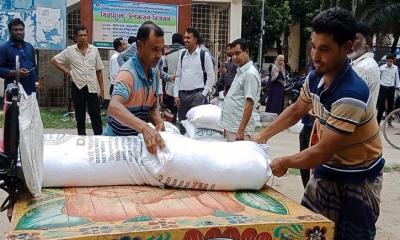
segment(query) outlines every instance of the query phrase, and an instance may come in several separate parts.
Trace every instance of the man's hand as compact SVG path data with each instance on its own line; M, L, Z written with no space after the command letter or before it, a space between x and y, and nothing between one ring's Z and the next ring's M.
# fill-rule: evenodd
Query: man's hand
M101 90L99 92L99 98L100 104L102 104L104 100L104 92L105 91Z
M275 158L270 165L273 175L278 176L276 177L280 177L284 175L285 175L288 169L285 164L285 159L283 158Z
M244 139L244 130L238 130L238 132L236 134L235 141L243 141Z
M19 72L20 77L25 77L29 76L29 70L28 70L25 68L21 68L20 67Z
M261 132L256 132L258 133L254 133L251 137L251 141L253 141L260 144L265 144L267 141L267 139L263 138Z
M157 147L160 147L162 150L165 146L165 144L158 131L152 128L146 124L146 125L143 131L142 132L143 136L147 149L148 150L150 154L156 154L157 152Z
M175 81L176 75L170 75L169 78L170 81L173 82Z
M179 108L181 104L180 99L179 97L174 97L175 105Z

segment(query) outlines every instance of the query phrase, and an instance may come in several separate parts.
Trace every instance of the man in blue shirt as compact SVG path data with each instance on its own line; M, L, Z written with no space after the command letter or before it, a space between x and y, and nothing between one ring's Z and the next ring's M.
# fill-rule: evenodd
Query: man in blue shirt
M35 85L38 80L38 71L35 58L35 51L33 47L30 43L24 41L25 33L25 26L22 20L17 17L9 22L8 27L10 35L10 40L4 43L0 47L0 77L5 78L4 85L4 89L6 89L8 84L12 83L15 78L17 73L15 60L17 55L19 55L20 66L19 70L20 81L26 93L29 95L33 92L36 92L36 88Z

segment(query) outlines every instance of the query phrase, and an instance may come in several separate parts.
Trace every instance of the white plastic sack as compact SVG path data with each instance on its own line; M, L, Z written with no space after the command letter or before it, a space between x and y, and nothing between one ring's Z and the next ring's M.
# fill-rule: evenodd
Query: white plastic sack
M252 189L257 190L263 187L271 175L268 156L261 146L251 141L223 142L211 142L194 140L186 137L170 133L162 132L162 137L166 143L166 148L162 151L158 151L157 157L143 162L146 169L165 186L184 188L208 190L229 190Z
M189 110L186 116L187 118L195 127L200 128L205 128L212 129L220 131L222 131L222 130L218 123L219 123L221 115L221 111L222 111L220 107L210 104L206 104L208 105L201 105L193 108Z
M183 125L186 131L188 137L194 139L199 139L197 140L204 139L209 139L224 140L224 135L222 131L218 131L213 129L203 128L196 128L192 123L187 120L183 120L185 121L182 121L182 125Z
M181 134L178 128L173 124L169 122L165 121L164 122L165 131L168 132L177 134ZM152 123L148 123L151 127L155 129L155 127Z
M28 97L23 89L20 85L20 91L22 92L20 100L19 113L19 129L20 139L19 144L22 167L26 184L29 190L33 196L38 197L41 195L41 191L43 174L43 125L41 118L38 104L35 93L33 93Z
M299 134L301 131L304 125L301 121L301 120L294 125L290 127L289 128L290 131L294 133Z
M83 186L131 185L141 185L145 184L158 186L158 182L149 175L143 167L141 160L147 157L142 155L148 152L143 150L144 144L141 138L136 136L122 137L94 136L84 136L61 134L46 134L44 137L44 168L43 187Z

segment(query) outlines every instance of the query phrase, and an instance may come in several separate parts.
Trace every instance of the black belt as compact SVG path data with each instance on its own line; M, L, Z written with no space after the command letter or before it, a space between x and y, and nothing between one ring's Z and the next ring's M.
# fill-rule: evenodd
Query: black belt
M180 90L180 92L187 94L191 94L199 92L201 92L205 89L203 88L196 88L198 89L188 90Z

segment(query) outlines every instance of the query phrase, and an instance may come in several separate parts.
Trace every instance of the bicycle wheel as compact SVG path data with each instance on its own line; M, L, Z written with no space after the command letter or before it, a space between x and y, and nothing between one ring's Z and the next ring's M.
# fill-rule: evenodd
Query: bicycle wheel
M383 129L383 133L384 137L388 143L392 146L397 149L400 149L400 109L397 109L393 111L385 118Z

